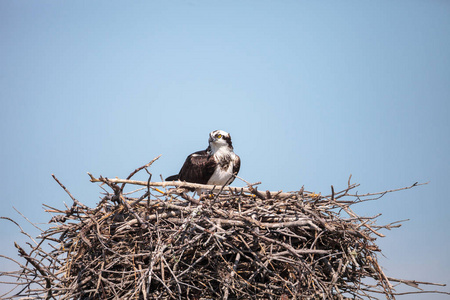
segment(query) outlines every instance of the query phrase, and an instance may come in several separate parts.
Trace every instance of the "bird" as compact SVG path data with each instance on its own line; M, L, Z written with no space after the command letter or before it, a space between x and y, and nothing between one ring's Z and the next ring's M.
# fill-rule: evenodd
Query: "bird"
M222 186L231 184L238 173L241 165L240 157L234 153L230 134L222 130L214 130L209 135L209 144L206 149L192 153L186 159L178 174L170 176L165 179L167 181L174 181L178 180L193 183L212 185Z

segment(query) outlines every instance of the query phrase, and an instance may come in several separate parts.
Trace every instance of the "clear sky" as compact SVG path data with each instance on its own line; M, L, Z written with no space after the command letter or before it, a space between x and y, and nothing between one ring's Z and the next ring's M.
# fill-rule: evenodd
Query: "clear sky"
M360 214L368 217L381 213L380 224L410 218L400 229L384 232L388 237L377 240L385 255L379 257L388 276L450 284L449 184L450 178L450 1L267 1L219 1L215 0L151 1L44 1L4 0L0 2L0 120L1 214L22 221L13 206L34 222L46 223L50 218L42 209L42 203L61 208L72 201L50 176L53 172L82 203L93 206L98 202L101 189L89 182L86 172L111 177L126 177L132 170L163 154L151 169L155 179L177 173L188 153L206 148L209 132L218 128L230 132L236 152L243 159L240 176L251 182L262 181L261 189L298 190L303 184L307 190L328 195L331 184L338 190L345 188L350 174L353 182L361 183L358 193L381 191L431 181L428 185L389 195L375 202L363 203L353 208ZM14 240L24 241L16 227L0 220L2 254L15 255ZM443 295L418 295L407 299L444 299ZM25 223L23 228L37 236L38 231Z

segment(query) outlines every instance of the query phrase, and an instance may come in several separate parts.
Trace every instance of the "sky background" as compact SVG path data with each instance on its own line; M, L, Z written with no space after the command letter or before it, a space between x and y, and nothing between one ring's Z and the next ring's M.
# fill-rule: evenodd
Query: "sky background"
M39 232L18 215L13 206L33 222L45 224L52 217L43 211L43 203L60 208L72 201L51 177L53 172L80 202L95 207L102 189L89 181L86 173L122 178L159 155L163 155L150 169L155 179L177 173L188 154L206 148L209 132L218 128L230 132L236 152L242 159L240 176L251 182L262 181L260 189L291 191L301 189L329 195L331 184L338 190L345 189L350 173L354 183L361 183L357 193L377 192L429 181L428 185L387 195L378 201L359 204L353 208L364 217L382 213L379 224L410 218L400 229L382 232L388 236L377 241L385 256L378 256L387 276L450 284L450 202L448 190L450 177L450 1L250 1L185 0L181 1L44 1L4 0L0 2L0 160L2 191L0 198L0 214L20 221L25 230L36 236ZM13 241L25 242L25 238L14 225L0 219L1 254L17 257ZM443 295L410 295L399 299L449 299ZM1 270L10 269L8 262L0 261ZM145 172L135 179L147 180ZM439 289L450 292L449 286Z

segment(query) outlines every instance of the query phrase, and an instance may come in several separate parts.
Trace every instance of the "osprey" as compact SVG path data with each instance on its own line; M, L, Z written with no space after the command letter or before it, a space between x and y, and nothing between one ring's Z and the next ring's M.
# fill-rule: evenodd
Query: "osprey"
M234 153L232 144L230 134L221 130L214 130L209 135L209 145L206 150L196 152L189 155L183 165L179 173L179 174L168 177L165 181L172 181L177 180L195 183L213 185L227 185L232 183L234 179L233 174L238 174L240 167L240 157Z

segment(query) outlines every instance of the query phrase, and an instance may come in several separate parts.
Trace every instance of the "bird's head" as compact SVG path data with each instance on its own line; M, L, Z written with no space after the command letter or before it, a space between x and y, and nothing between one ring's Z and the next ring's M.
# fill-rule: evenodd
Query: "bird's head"
M216 131L212 131L209 135L209 145L211 148L213 152L214 152L220 148L225 147L227 147L233 150L230 134L224 131L220 130L214 130Z

